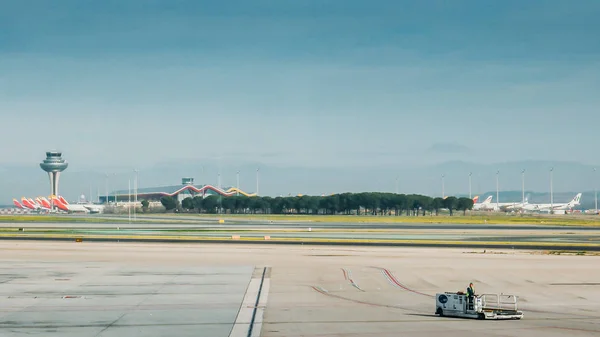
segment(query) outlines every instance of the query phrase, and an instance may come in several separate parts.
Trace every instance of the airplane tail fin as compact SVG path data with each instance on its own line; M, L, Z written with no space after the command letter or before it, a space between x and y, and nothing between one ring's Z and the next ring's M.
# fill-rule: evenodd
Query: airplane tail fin
M21 200L21 204L26 207L30 209L34 210L36 209L35 205L26 198L24 197L22 197Z
M483 203L487 204L491 203L493 196L488 196Z
M476 204L479 198L479 196L475 196L473 199L473 203Z
M580 205L580 201L581 199L582 193L578 193L570 203L569 201L569 205L573 206Z
M46 208L50 209L52 208L50 203L49 200L44 197L41 197L40 200L41 201L43 206Z
M22 205L21 204L17 199L13 199L13 203L16 207L20 209L23 209L26 208Z
M70 209L60 200L61 199L55 196L51 196L53 197L52 199L55 206L60 209L64 211L68 211Z
M63 203L65 205L69 205L69 204L66 199L61 196L58 196L58 197L62 204Z

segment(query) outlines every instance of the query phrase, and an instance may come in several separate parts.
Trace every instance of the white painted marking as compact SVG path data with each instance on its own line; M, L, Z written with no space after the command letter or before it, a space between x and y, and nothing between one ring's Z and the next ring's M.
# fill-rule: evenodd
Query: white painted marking
M239 311L231 331L228 337L247 337L254 308L260 287L262 273L261 271L260 277L252 278L249 283ZM256 337L260 336L264 311L266 307L267 300L270 283L270 279L265 275L263 286L256 313L251 337Z

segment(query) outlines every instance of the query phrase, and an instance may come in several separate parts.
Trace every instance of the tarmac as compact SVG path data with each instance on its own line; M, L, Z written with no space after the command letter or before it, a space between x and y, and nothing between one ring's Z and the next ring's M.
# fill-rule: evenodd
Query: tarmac
M0 294L3 299L0 306L0 336L20 336L31 335L58 336L228 336L232 329L254 269L252 266L201 267L137 266L116 265L99 262L87 262L83 265L78 262L61 261L49 262L13 262L3 261L1 281L3 285Z
M0 299L0 336L22 336L36 334L47 336L245 336L254 316L252 336L525 336L599 336L600 327L600 256L550 255L539 252L514 250L500 251L447 248L356 247L192 244L0 241ZM435 316L435 293L464 290L469 282L474 282L476 293L501 293L517 295L525 317L518 321L483 321Z

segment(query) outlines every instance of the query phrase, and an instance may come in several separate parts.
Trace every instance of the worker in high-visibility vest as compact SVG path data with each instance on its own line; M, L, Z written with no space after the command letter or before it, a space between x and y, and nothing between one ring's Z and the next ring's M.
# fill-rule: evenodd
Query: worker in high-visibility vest
M469 297L473 297L475 296L475 292L473 287L473 283L470 283L468 288L467 289L467 296Z

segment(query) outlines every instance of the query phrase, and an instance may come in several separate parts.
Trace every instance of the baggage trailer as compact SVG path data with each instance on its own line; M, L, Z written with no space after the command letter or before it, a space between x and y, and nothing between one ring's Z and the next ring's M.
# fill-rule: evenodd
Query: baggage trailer
M436 294L436 309L435 314L441 316L446 316L479 319L522 319L523 313L517 309L517 298L515 295L497 294L485 294L469 297L465 294L460 292L456 293L446 292Z

